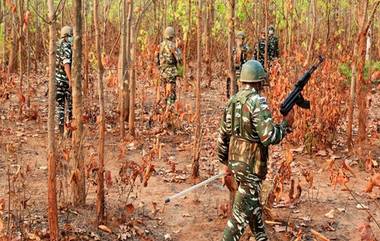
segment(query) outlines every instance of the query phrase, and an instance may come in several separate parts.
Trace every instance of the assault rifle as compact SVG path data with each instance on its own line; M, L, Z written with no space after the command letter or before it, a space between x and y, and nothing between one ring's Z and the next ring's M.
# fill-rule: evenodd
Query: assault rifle
M310 101L304 99L302 95L302 91L305 86L308 82L310 78L313 73L321 64L324 60L324 56L319 56L319 57L316 63L312 65L310 69L304 74L302 78L300 78L294 86L294 88L292 91L283 102L280 107L280 113L284 116L286 116L291 110L294 106L295 105L297 105L302 108L306 109L310 109Z

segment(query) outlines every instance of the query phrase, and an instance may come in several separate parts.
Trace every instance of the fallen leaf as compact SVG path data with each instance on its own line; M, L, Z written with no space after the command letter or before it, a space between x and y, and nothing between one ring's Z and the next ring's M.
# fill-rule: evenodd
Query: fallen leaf
M129 214L129 215L133 213L135 210L134 206L132 205L134 204L129 203L131 204L127 204L125 207L127 214Z
M369 183L368 181L367 186L365 192L369 193L372 192L373 188L374 187L376 186L380 188L380 173L378 173L376 174L370 178Z
M112 233L112 230L108 227L104 225L99 225L98 228L103 231L108 233Z
M334 218L334 214L335 210L333 209L332 208L329 212L324 215L326 217L332 219Z
M369 207L363 204L358 204L357 203L356 208L360 210L365 210L369 209Z

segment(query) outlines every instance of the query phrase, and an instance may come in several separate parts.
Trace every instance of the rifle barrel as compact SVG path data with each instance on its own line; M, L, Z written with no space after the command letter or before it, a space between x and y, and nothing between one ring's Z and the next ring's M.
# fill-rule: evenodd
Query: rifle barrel
M171 196L166 198L165 201L165 203L168 203L174 199L178 198L196 189L200 188L200 187L205 185L213 181L226 175L226 173L220 173L216 175L215 175L208 179L182 191Z

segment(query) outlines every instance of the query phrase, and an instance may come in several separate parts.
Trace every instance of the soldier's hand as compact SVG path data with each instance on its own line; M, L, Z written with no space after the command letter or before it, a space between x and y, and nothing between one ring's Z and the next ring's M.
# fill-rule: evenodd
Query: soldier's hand
M283 119L284 121L288 121L287 122L290 127L293 125L294 121L294 111L292 110L287 114L289 115L284 116Z

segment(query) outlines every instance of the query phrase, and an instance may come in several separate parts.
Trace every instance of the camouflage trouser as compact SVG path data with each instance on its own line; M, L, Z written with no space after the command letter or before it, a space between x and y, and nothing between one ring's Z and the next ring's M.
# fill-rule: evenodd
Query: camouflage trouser
M176 99L176 77L172 77L174 78L163 79L163 83L165 88L165 101L168 106L172 105L175 103Z
M57 106L57 117L59 126L63 127L64 126L65 116L65 100L67 103L67 110L66 108L68 120L71 121L72 117L72 98L71 91L67 82L62 81L58 81L60 82L57 82L56 96Z
M243 234L246 226L249 225L255 236L256 241L268 241L262 217L262 208L260 203L261 179L252 173L251 168L246 164L242 162L230 162L229 166L233 173L236 180L239 184L235 197L232 213L232 217L228 220L227 225L224 231L223 241L238 241Z

